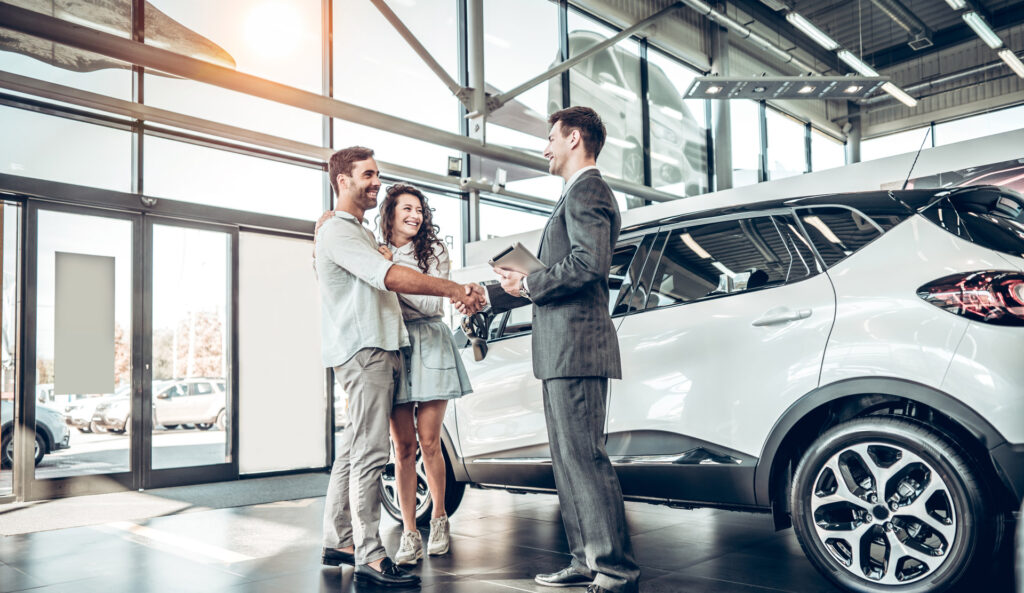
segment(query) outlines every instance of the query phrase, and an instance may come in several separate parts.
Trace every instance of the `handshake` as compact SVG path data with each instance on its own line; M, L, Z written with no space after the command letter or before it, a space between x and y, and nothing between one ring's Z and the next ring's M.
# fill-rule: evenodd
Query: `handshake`
M459 290L458 294L451 296L450 301L458 312L465 315L473 315L487 306L486 290L479 284L473 283L463 285L459 285Z

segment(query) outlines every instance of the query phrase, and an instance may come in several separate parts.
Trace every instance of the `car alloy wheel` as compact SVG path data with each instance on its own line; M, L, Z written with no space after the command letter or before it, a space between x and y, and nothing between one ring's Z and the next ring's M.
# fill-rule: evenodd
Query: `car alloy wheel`
M14 449L13 434L10 430L0 441L0 467L7 469L12 467L14 456ZM35 436L34 462L37 467L40 464L44 456L45 444L41 435L37 432Z
M821 573L843 588L852 591L942 591L959 581L978 561L991 525L979 479L965 456L939 432L910 420L887 417L867 417L841 424L827 431L808 448L794 475L791 498L794 528L805 552Z

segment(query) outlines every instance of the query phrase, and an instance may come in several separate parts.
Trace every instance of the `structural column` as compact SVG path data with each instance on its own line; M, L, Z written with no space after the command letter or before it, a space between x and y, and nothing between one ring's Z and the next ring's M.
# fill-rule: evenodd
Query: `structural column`
M714 127L714 157L716 180L715 191L733 188L733 171L731 137L731 110L727 99L711 100L712 110L712 123ZM711 30L711 75L729 76L729 51L728 30L712 22L710 26Z

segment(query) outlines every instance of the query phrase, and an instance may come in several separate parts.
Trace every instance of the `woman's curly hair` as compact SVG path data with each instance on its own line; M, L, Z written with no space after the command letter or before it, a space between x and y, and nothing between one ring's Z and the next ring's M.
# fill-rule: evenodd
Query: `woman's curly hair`
M433 224L432 211L425 196L421 191L409 184L398 183L389 187L379 210L379 225L383 241L387 244L393 244L394 228L394 215L398 197L405 194L410 194L415 196L419 199L422 210L422 222L418 232L412 239L416 259L423 274L428 271L431 258L440 263L435 252L435 244L439 244L443 250L444 244L438 237L439 227Z

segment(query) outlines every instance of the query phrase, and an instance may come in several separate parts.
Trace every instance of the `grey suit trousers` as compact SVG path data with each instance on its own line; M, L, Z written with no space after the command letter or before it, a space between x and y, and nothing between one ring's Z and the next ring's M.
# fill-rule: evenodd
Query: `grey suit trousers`
M637 590L640 571L634 557L624 513L624 504L619 481L604 448L604 427L608 380L602 377L551 378L543 381L543 400L555 479L563 522L573 559L571 565L579 573L593 578L596 585L617 593L631 593Z
M348 411L349 421L337 443L337 456L332 468L325 501L323 528L323 547L340 549L354 543L357 564L366 564L385 557L386 551L379 536L380 500L379 478L389 456L389 421L394 396L400 382L402 364L398 352L371 348L360 349L350 360L334 368L336 378L348 396Z

